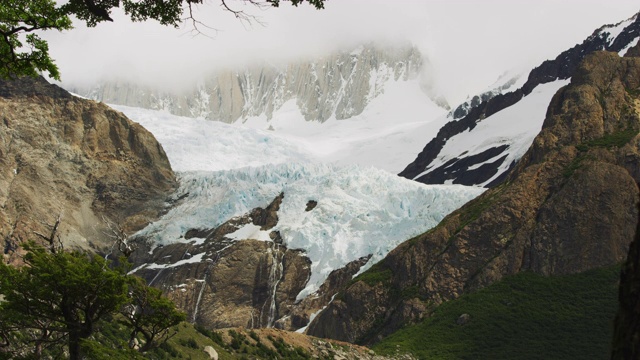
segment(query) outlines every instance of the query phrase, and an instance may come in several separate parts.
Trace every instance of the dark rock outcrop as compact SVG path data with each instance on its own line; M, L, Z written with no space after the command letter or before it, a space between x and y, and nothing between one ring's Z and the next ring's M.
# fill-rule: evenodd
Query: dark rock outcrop
M286 330L296 330L307 325L312 314L326 306L335 294L346 287L353 277L370 257L364 257L348 264L344 268L333 271L317 292L301 300L296 297L306 286L311 274L311 262L302 250L288 248L278 231L271 231L278 221L278 211L285 194L281 193L266 208L256 208L243 216L233 218L214 229L190 229L184 234L185 241L151 249L152 244L146 244L144 239L131 240L139 246L130 259L136 267L135 273L143 278L151 285L159 288L183 310L187 313L189 320L209 328L243 327L250 328L274 327ZM247 239L238 239L232 234L242 227L251 225L259 227L261 231L269 231L270 241Z
M107 222L117 223L127 232L138 230L157 217L164 209L164 201L176 186L175 178L163 149L152 134L120 113L102 104L72 96L66 91L39 78L22 78L14 81L0 81L0 236L4 241L5 262L19 261L15 253L21 241L35 240L34 231L48 234L50 230L46 224L53 224L58 216L62 217L59 232L66 246L73 247L103 249L112 245L113 240L105 235Z
M351 281L354 275L367 263L371 256L366 256L348 263L345 267L332 271L326 280L315 293L310 295L292 306L288 317L276 323L277 327L285 329L298 329L308 325L311 319L311 315L318 311L331 302L334 296L340 291L344 290Z
M577 69L570 85L557 92L548 108L543 128L531 147L504 183L486 192L446 218L434 229L404 243L359 278L309 325L309 334L362 343L371 343L409 323L428 315L433 306L488 285L508 275L523 271L532 271L546 275L569 274L617 263L623 260L636 230L639 194L636 184L640 178L640 58L620 58L616 53L598 52L587 57Z
M622 269L618 295L619 307L615 320L611 359L616 360L636 359L640 357L640 221L639 221L634 241L631 243L627 259Z
M629 25L612 41L608 30L615 25L606 25L597 30L582 43L558 55L555 59L546 61L531 71L526 82L521 88L509 93L487 93L473 99L452 111L453 120L442 127L437 134L424 148L414 161L398 175L427 184L441 184L448 180L456 184L469 185L481 184L490 179L495 175L504 160L497 160L486 166L482 166L482 170L474 168L469 168L484 161L482 157L474 159L467 157L452 160L448 167L454 167L456 171L446 171L445 166L429 169L432 164L444 147L448 140L461 133L474 130L477 123L490 116L515 104L528 95L539 85L562 79L568 79L573 76L580 62L591 53L602 50L618 52L622 50L640 35L640 16L635 15L631 20ZM502 182L513 168L513 163L502 175L488 183L485 187L493 187Z

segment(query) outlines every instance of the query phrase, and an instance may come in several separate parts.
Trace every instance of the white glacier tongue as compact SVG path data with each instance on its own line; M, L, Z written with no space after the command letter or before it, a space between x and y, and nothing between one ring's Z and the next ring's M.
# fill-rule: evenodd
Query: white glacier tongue
M189 229L213 228L232 217L244 214L256 207L265 207L282 191L285 195L278 214L280 220L273 230L279 230L286 246L305 250L312 263L312 274L306 287L297 298L303 298L318 289L331 271L363 256L374 254L368 265L377 262L400 243L433 227L446 215L481 193L484 189L447 185L428 186L404 179L375 168L363 168L356 166L339 167L321 164L297 163L276 165L211 172L181 172L179 194L189 194L182 204L174 208L160 220L148 226L140 233L164 244L181 241L181 236ZM312 211L306 211L306 204L311 200L317 201L317 206Z

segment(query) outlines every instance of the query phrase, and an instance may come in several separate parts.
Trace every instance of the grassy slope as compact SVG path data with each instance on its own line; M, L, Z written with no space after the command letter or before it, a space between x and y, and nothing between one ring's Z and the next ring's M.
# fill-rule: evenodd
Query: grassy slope
M398 351L411 353L422 359L609 359L612 334L612 323L617 307L617 284L619 277L619 266L574 275L550 277L545 277L531 273L522 273L508 278L487 288L443 304L436 309L432 317L416 325L409 326L391 335L373 348L377 353L392 354ZM465 325L456 325L459 315L467 313L472 319Z

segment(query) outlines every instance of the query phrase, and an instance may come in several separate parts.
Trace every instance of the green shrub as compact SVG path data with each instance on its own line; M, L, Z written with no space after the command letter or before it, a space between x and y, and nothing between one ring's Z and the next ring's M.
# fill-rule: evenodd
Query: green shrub
M222 337L218 332L209 330L202 326L197 324L196 323L195 328L198 332L214 341L215 343L219 345L223 346L227 345L224 342Z
M180 345L194 349L198 349L199 348L198 344L196 340L192 338L189 338L185 339L180 339L179 342Z

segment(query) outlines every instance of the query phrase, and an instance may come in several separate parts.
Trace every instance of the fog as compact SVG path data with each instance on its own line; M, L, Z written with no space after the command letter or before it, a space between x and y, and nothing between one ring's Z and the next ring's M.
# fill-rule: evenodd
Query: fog
M75 29L63 33L51 32L43 34L50 42L51 54L60 68L63 82L71 84L91 84L105 78L121 79L159 86L176 88L195 81L215 69L236 68L263 62L280 64L302 58L307 59L362 43L375 42L394 44L409 42L416 45L433 66L432 72L426 76L452 104L491 85L505 70L532 67L581 41L603 24L616 23L630 17L640 9L636 0L585 1L575 0L468 1L454 0L429 1L371 0L327 0L323 11L306 4L295 8L283 2L280 8L261 9L240 1L229 1L230 5L256 17L251 23L240 21L230 13L223 11L217 1L209 0L195 9L199 33L188 20L178 28L164 27L154 22L132 23L120 12L113 12L114 22L101 24L94 28L88 28L75 21Z

